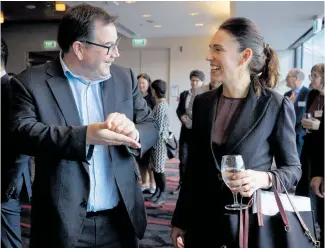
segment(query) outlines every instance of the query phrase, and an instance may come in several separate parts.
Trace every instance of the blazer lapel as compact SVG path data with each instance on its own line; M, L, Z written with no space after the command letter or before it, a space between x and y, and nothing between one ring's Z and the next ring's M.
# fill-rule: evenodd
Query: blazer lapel
M258 123L263 116L271 99L271 94L263 94L259 97L255 95L255 91L252 84L251 85L247 96L243 106L237 118L234 122L232 129L230 131L227 142L226 141L225 152L230 155L237 147L252 131Z
M212 145L212 132L214 125L217 112L218 101L222 92L223 87L221 86L217 88L212 96L212 98L207 103L209 104L206 106L208 109L208 121L209 139L210 148L214 159L215 165L219 170L221 170L220 166L217 161L216 159Z
M48 74L53 76L47 80L47 82L50 88L63 115L67 125L72 125L76 126L81 125L81 122L78 111L71 88L70 89L69 83L64 74L60 63L59 59L55 59L50 65L47 71Z

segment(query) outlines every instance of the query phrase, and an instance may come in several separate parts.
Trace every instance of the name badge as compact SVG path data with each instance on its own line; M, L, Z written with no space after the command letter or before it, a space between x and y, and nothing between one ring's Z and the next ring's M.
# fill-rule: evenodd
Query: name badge
M323 114L323 110L316 110L314 113L314 117L317 118L321 118Z
M298 101L298 107L306 107L306 102L304 101Z

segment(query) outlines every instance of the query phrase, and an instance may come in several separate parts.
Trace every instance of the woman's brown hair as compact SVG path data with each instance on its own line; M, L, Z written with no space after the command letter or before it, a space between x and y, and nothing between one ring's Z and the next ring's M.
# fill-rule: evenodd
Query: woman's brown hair
M318 76L321 76L322 80L321 80L323 87L324 85L324 63L321 63L314 65L311 70L311 72L314 72L320 75Z
M240 52L244 51L246 48L250 48L253 52L249 67L251 79L254 84L254 87L257 95L260 95L263 90L267 88L274 88L277 84L279 80L279 62L278 57L275 51L266 43L261 35L259 30L255 23L250 20L246 18L240 17L235 17L227 20L218 28L227 31L236 39L240 46Z

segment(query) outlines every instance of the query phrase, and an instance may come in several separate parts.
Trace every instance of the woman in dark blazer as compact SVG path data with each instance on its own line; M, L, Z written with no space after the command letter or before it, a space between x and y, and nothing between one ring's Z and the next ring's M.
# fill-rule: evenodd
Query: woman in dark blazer
M136 158L137 164L138 162L142 182L141 189L143 193L149 193L153 194L156 190L156 185L152 169L150 168L149 164L151 149L144 154L141 158L137 157ZM150 87L151 85L151 80L148 74L146 73L142 73L137 76L137 78L140 92L150 108L152 111L156 103L154 96L153 98L152 92Z
M273 157L275 157L277 168L272 171L280 177L288 190L297 184L301 175L301 170L295 140L295 115L293 105L288 99L270 89L275 87L279 78L279 64L276 52L265 43L254 23L245 18L231 18L222 24L212 39L207 59L210 63L211 70L222 84L218 89L206 92L196 97L193 109L193 117L192 138L189 149L189 156L183 183L172 220L172 231L171 236L175 247L183 247L184 242L186 248L197 247L219 247L226 245L223 238L229 231L229 227L225 226L222 221L225 211L225 205L233 202L232 192L239 192L245 203L257 188L268 189L273 185L269 179ZM240 154L243 158L246 170L234 175L228 183L232 191L224 185L221 175L221 161L222 155ZM206 185L203 192L198 185Z
M308 131L304 137L304 143L301 154L302 173L302 177L297 187L296 192L297 195L308 196L312 197L312 206L315 210L315 203L314 199L315 197L311 192L310 186L311 174L311 160L313 159L315 148L315 142L318 138L317 136L319 135L317 131L319 129L321 117L322 117L324 109L324 63L313 65L310 76L312 89L310 92L307 100L306 111L311 114L311 119L302 119L302 126L306 129L308 129Z

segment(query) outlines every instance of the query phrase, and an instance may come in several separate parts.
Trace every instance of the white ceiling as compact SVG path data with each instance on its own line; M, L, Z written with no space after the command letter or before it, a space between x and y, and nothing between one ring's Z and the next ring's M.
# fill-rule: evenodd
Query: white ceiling
M123 1L109 1L99 2L88 1L89 4L105 8L109 14L118 14L119 16L118 22L131 31L136 34L136 36L145 38L158 37L173 37L196 36L205 36L213 34L221 23L230 16L230 6L229 1L192 1L138 1L132 4L128 4ZM66 2L68 5L73 6L82 2ZM129 38L134 38L121 30L117 30ZM191 11L199 13L199 16L190 16ZM153 17L145 18L141 17L144 14L151 14ZM153 24L162 25L162 28L152 28ZM203 23L204 27L196 27L195 23ZM154 23L145 22L152 19Z
M123 1L117 1L95 2L89 1L90 4L104 8L109 14L119 14L118 25L118 32L129 38L174 37L205 36L211 36L223 21L230 16L230 13L236 13L236 16L244 16L256 22L267 42L273 47L278 50L282 50L286 49L310 28L312 27L314 15L319 15L324 16L324 1L301 1L297 2L281 1L261 1L257 2L247 1L238 1L230 3L229 1L144 1L138 1L132 4L128 4ZM65 2L70 6L73 6L83 2ZM189 12L198 12L199 16L190 16ZM142 14L152 14L151 18L143 18ZM204 23L204 27L195 27L195 23ZM159 24L163 26L160 28L153 28L153 24ZM154 23L149 23L145 21L153 19Z
M247 1L240 2L236 2L236 10L237 16L244 16L257 23L266 41L273 47L278 50L285 50L313 26L313 19L315 15L319 15L324 16L324 1L261 1L257 2Z

